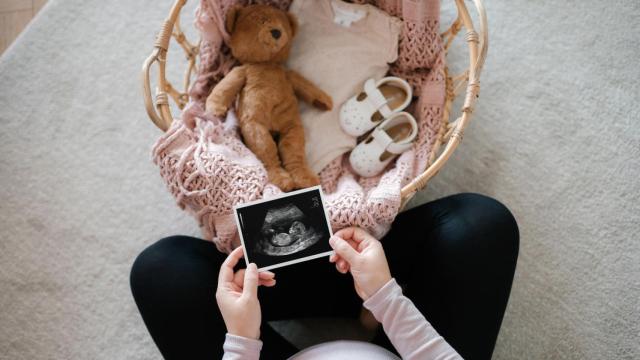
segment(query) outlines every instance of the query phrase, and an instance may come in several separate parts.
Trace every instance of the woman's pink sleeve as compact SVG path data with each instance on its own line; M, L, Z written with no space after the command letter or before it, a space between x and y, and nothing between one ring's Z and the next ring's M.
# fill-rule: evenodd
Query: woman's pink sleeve
M223 347L224 353L223 360L258 360L262 346L262 341L234 335L227 333Z
M364 306L369 309L378 321L382 323L385 332L392 343L403 359L407 360L416 359L463 359L460 355L441 337L410 300L402 294L402 290L395 280L391 280L364 302Z

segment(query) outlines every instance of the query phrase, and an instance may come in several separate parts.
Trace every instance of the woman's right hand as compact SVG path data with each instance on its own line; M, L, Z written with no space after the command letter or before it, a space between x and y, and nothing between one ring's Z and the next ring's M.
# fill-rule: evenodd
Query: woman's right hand
M343 273L350 271L354 279L355 288L358 295L364 300L366 300L375 293L391 279L389 267L381 243L371 235L361 228L354 227L350 227L338 231L330 238L329 242L336 253L330 257L330 262L335 262L338 270ZM347 263L346 267L343 262Z
M259 285L270 287L275 285L275 274L267 271L259 272L255 263L250 263L247 268L234 272L234 268L243 256L243 247L238 247L230 253L220 268L216 298L217 302L228 332L233 335L254 339L258 339L260 334L261 316L260 304L257 295L257 289Z

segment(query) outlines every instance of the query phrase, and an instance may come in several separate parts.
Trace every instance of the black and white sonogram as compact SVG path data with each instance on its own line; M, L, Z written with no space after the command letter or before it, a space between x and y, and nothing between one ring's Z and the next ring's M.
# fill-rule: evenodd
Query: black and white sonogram
M333 251L327 241L331 235L331 230L324 205L321 188L319 186L288 193L279 197L235 206L235 213L241 240L245 250L245 254L247 262L255 262L260 270L275 268L328 255Z

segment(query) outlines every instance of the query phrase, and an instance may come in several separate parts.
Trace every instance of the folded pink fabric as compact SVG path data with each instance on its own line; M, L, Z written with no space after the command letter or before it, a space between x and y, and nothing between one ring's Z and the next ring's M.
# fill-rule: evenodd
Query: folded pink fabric
M204 101L212 88L235 64L225 43L229 36L222 25L225 13L232 4L265 3L287 10L292 0L251 1L241 0L201 0L197 13L196 25L201 32L200 63L195 81L190 91L191 101L182 114L156 142L152 149L153 162L159 166L161 175L180 207L195 216L205 238L214 241L220 251L229 252L240 243L232 212L234 204L276 195L281 192L277 187L269 183L264 168L254 155L241 142L233 114L224 121L204 115ZM360 0L355 3L371 3L404 21L398 52L398 60L391 65L390 73L408 80L419 97L409 109L419 122L419 133L412 149L402 154L384 174L370 178L360 178L350 168L346 154L335 159L321 171L320 176L333 229L337 230L348 226L360 226L379 238L388 231L401 206L400 189L425 169L443 124L443 110L445 90L445 54L439 31L440 0ZM195 118L197 126L193 131L185 127L183 121L187 117Z

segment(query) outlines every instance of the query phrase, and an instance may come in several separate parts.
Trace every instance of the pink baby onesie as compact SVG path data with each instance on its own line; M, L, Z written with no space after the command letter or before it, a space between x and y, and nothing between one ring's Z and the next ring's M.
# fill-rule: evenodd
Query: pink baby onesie
M356 146L356 139L342 131L338 117L340 106L351 97L361 91L364 82L369 78L381 78L388 72L390 63L397 59L399 37L402 26L402 21L371 5L352 4L337 0L294 0L289 9L299 20L299 30L294 40L287 65L300 73L326 92L333 98L334 108L330 111L320 111L301 102L300 109L306 137L306 155L310 167L317 173L333 160Z

